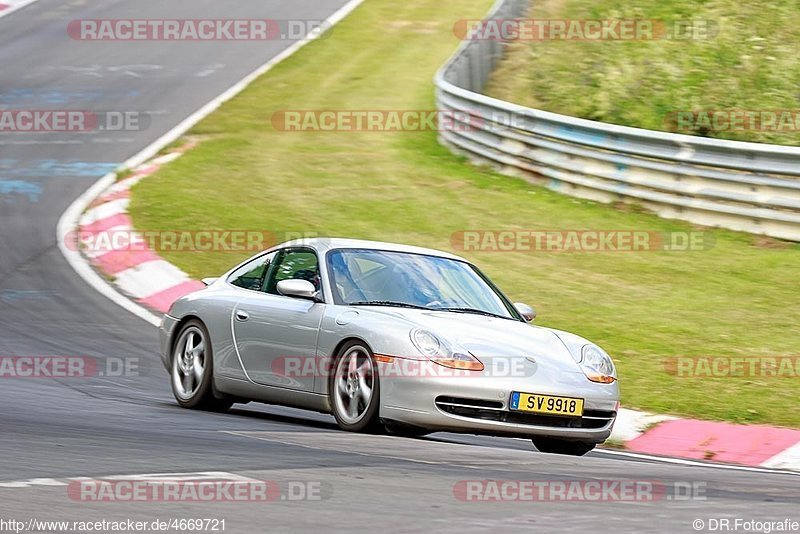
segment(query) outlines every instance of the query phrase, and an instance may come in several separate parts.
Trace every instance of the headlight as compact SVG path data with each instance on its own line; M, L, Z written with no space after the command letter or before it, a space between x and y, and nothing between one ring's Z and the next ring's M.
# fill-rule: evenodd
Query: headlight
M480 371L484 369L483 363L466 351L455 351L446 346L435 334L425 330L418 329L411 332L411 340L419 351L435 363L449 368L474 371Z
M432 357L436 356L439 352L441 348L441 344L436 336L430 332L423 330L415 330L412 334L411 338L415 345L425 356Z
M595 345L591 344L582 346L580 359L578 362L584 373L590 381L602 383L613 383L616 379L616 371L612 360L602 349Z

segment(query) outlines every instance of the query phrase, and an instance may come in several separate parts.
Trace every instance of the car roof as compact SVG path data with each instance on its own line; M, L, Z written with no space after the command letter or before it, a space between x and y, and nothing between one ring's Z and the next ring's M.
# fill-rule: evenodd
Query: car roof
M305 246L313 248L319 253L323 254L330 250L339 249L369 249L420 254L463 261L468 262L468 260L452 254L438 250L408 245L394 243L346 238L336 238L317 237L313 238L308 238L298 239L286 242L275 248L280 248L288 246Z

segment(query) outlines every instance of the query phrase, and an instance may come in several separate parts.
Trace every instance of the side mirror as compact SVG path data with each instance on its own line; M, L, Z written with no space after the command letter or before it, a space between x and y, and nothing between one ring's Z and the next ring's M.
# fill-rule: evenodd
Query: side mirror
M209 286L218 280L219 279L215 277L212 277L208 278L204 278L200 281L206 286Z
M534 309L528 305L523 303L514 303L514 306L519 313L524 317L526 321L531 322L535 319L536 313Z
M306 280L300 279L290 279L286 280L278 281L276 288L281 295L313 300L319 302L319 298L318 293L312 283Z

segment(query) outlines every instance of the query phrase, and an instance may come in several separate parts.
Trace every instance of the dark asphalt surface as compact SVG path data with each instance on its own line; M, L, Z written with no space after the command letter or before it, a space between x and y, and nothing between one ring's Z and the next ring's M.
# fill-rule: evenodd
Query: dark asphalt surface
M542 532L693 532L694 519L734 518L767 520L800 519L800 476L658 463L595 453L582 459L537 454L526 441L440 434L419 440L340 433L328 416L281 408L241 405L225 415L180 410L171 399L166 373L158 362L156 330L95 292L73 273L57 248L55 226L64 209L97 180L291 43L286 41L201 43L173 42L108 43L71 41L66 33L67 21L83 18L226 18L324 19L345 2L341 0L279 2L248 0L135 1L41 0L0 20L0 107L11 109L79 109L147 112L153 120L146 130L73 134L0 133L0 356L66 355L95 357L99 362L126 360L137 364L138 376L55 379L4 379L0 381L0 520L67 520L207 518L226 519L226 532L321 529L414 531L441 530L537 529ZM268 503L95 503L71 500L65 488L70 478L211 471L231 473L264 480L317 482L327 488L324 500ZM652 502L462 502L453 491L459 480L650 480L666 486L700 484L704 499L663 498Z

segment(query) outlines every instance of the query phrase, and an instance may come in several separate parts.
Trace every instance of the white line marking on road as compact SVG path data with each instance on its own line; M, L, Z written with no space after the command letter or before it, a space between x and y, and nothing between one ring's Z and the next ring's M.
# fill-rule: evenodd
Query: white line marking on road
M33 486L64 486L68 484L65 482L50 478L37 478L20 481L8 482L0 482L0 488L27 488Z
M223 64L216 64L211 66L199 72L194 76L199 77L205 77L214 73L218 70L222 69L226 66Z
M156 482L199 481L207 480L216 481L254 481L251 477L220 471L204 471L202 472L156 473L128 475L107 475L91 477L81 476L61 479L41 478L7 482L0 482L0 488L13 489L30 488L35 486L58 487L68 486L70 481L88 481L92 480L113 481L131 481L144 480Z

